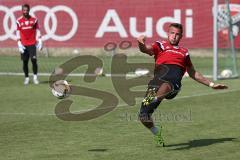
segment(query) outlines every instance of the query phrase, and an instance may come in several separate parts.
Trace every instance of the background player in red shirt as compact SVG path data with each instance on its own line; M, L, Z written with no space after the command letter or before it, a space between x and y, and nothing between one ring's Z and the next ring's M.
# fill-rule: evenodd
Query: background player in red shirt
M28 4L24 4L23 6L22 4L22 16L17 19L17 32L16 30L18 48L21 54L21 58L23 62L23 69L25 76L24 85L29 84L29 79L28 62L30 57L31 59L33 71L33 80L34 84L39 84L38 78L37 77L38 69L36 51L36 46L40 51L42 48L42 43L41 36L38 24L38 20L36 18L29 15L30 7Z
M182 37L183 31L182 24L174 23L170 24L168 32L168 37L167 41L157 41L150 46L145 46L146 37L142 35L137 40L140 51L154 57L155 61L154 77L148 84L148 89L145 97L142 103L139 115L140 120L144 126L151 130L151 131L155 136L156 143L164 146L164 141L161 134L162 129L155 126L151 117L152 114L164 98L171 99L175 97L180 90L181 86L181 81L183 76L186 71L191 78L198 82L210 87L214 89L226 89L227 86L220 84L216 84L206 78L199 72L195 70L189 56L188 49L181 47L178 45Z

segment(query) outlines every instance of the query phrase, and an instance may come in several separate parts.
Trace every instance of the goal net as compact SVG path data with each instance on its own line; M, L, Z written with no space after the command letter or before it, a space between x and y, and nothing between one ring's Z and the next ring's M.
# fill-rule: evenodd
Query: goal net
M214 17L214 61L213 74L214 80L221 79L233 78L238 77L237 66L237 62L235 44L235 37L237 37L239 33L240 21L240 12L236 12L236 10L240 8L239 4L232 3L231 4L229 0L214 0L214 4L213 11L215 16Z

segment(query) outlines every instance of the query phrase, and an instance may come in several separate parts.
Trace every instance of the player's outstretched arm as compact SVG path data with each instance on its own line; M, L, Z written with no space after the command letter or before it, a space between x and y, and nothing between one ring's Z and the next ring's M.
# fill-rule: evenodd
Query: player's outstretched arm
M151 55L153 55L154 54L153 49L151 46L146 46L145 41L146 41L146 37L143 35L142 35L137 38L139 50L144 53Z
M192 66L187 68L187 71L190 77L198 82L210 87L214 89L226 89L229 88L225 85L223 84L216 84L211 81L203 76L202 74L194 69L193 64Z

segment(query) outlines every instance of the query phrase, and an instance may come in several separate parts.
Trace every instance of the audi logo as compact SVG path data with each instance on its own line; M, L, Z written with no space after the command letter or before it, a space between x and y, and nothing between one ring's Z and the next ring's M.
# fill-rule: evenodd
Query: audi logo
M70 8L66 6L62 5L55 6L52 8L50 8L46 6L40 5L35 6L31 7L30 14L34 16L35 16L35 12L40 11L46 12L46 16L45 16L43 21L44 27L46 34L41 36L43 40L45 40L52 39L58 41L65 41L71 39L75 34L78 28L78 19L76 13ZM9 8L5 6L0 5L0 11L5 12L5 14L3 18L3 29L5 33L5 34L0 35L0 41L3 41L9 39L9 38L15 40L17 39L16 35L14 34L16 29L16 18L14 14L14 12L19 11L21 11L21 6L15 6L11 8ZM62 11L66 13L71 17L73 25L69 32L64 35L57 35L56 33L58 21L55 13L60 11ZM51 27L50 24L50 20L51 22ZM11 25L9 27L8 23L9 24Z

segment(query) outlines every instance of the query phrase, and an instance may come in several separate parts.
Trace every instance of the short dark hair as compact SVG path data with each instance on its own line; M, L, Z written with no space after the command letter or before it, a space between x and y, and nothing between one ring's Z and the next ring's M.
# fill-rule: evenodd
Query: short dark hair
M178 23L172 23L169 25L169 29L171 27L177 28L181 30L181 33L183 33L183 28L182 24Z
M22 6L22 10L24 8L28 8L29 11L30 9L30 5L28 4L23 4Z

